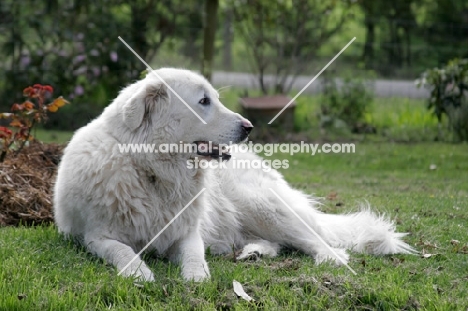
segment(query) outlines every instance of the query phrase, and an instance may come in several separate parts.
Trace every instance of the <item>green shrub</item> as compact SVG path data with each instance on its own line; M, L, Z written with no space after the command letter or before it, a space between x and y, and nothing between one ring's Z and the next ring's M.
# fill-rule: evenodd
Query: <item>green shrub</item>
M320 122L322 128L346 128L354 132L368 131L371 127L365 123L365 115L369 113L374 97L374 95L369 86L370 82L368 79L347 77L342 80L341 87L338 83L336 79L330 78L324 78L323 83L323 100L320 106Z
M50 85L35 84L28 87L23 90L23 95L26 99L20 104L15 102L11 107L11 112L0 113L0 121L4 121L0 125L0 163L4 161L7 154L14 150L17 155L28 142L35 138L31 135L37 125L46 122L49 118L49 112L54 113L67 104L70 103L61 96L55 99L51 98L54 90ZM6 126L1 126L4 122Z
M431 90L430 97L428 101L428 109L431 110L441 124L444 114L448 119L450 128L459 139L464 140L468 140L468 59L454 59L441 68L436 68L430 69L424 72L419 80L415 81L420 87L424 86Z

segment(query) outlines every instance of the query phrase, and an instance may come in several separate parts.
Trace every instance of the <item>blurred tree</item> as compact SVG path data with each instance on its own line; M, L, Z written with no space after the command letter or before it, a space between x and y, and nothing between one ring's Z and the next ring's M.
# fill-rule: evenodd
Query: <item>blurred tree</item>
M109 100L115 97L120 89L137 77L145 67L118 39L120 35L145 61L150 62L167 38L175 35L176 25L186 11L186 6L181 5L182 1L160 0L137 0L133 1L111 0L81 0L72 2L63 0L3 0L0 4L0 13L3 17L0 21L0 55L2 59L0 66L0 97L5 98L22 98L16 90L32 83L52 84L57 91L75 103L65 109L61 115L50 119L48 126L72 129L81 126L99 113ZM1 110L9 109L0 103Z
M432 111L439 121L439 130L440 128L442 119L444 115L448 117L450 127L456 135L458 139L468 141L468 59L455 59L450 61L441 68L434 68L426 70L416 82L420 86L425 86L431 91L428 101L428 109Z
M426 2L427 12L427 16L423 26L425 31L424 37L430 48L428 52L430 56L436 59L438 65L442 65L455 57L461 58L468 57L468 1L464 0L431 0Z
M402 67L404 65L411 66L411 51L410 47L411 43L410 30L416 26L416 21L414 13L411 6L419 0L393 0L384 2L385 6L382 8L386 19L389 39L384 46L384 51L386 52L388 63L392 66Z
M223 9L223 30L222 28L223 34L223 58L222 56L223 64L223 70L232 70L232 52L233 30L233 13L231 8L228 7Z
M176 29L175 38L182 39L180 52L198 67L201 59L203 40L203 2L188 1L184 3L184 8L187 12L178 20L177 24L178 28Z
M365 41L362 54L367 68L373 69L376 64L376 59L378 56L380 69L387 73L395 68L411 65L411 30L416 28L417 26L414 10L415 5L421 3L421 0L395 0L391 1L379 0L359 0L359 4L364 14L364 24L366 32ZM383 54L377 55L375 51L376 43L376 32L377 28L381 33L379 43Z
M365 39L362 56L368 69L372 69L374 64L375 52L375 36L376 27L378 23L380 12L380 2L375 0L360 0L359 3L364 13Z
M351 2L335 0L324 1L318 0L298 0L273 2L265 0L232 0L230 4L233 10L237 25L236 29L245 42L245 47L251 56L249 60L253 69L258 76L259 84L263 93L268 94L271 90L275 93L286 93L291 89L294 78L288 80L289 76L295 77L303 72L306 67L305 64L314 58L319 48L341 29L348 16L348 9ZM275 79L273 87L267 85L263 76L268 72L273 72Z
M204 28L203 52L202 67L201 71L207 80L211 80L214 51L215 38L217 26L217 17L219 4L219 0L205 0Z

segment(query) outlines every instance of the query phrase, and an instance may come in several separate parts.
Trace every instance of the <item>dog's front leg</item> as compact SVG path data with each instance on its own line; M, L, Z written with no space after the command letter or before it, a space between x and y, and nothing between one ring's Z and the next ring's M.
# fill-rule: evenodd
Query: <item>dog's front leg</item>
M85 243L89 251L111 263L116 267L123 276L130 277L134 277L139 281L154 281L154 276L151 271L130 246L116 240L106 238L102 236L95 236L88 234L85 238Z
M188 232L188 234L177 241L171 248L169 252L169 259L172 261L181 265L182 277L187 280L193 280L199 282L209 278L210 276L209 269L205 259L204 245L198 226Z

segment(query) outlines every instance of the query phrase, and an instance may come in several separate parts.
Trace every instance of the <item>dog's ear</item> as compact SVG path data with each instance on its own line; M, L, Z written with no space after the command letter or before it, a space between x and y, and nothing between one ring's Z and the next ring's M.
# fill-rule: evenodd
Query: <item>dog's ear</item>
M162 82L155 85L147 85L140 88L123 106L123 119L125 124L132 130L134 130L141 126L144 121L149 121L152 113L156 110L161 109L164 104L168 99L169 95L167 91L167 88Z

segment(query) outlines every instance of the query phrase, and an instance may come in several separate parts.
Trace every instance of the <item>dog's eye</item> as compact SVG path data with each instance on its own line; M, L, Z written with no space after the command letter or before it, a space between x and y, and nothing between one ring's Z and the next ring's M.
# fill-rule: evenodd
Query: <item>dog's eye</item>
M199 102L199 104L203 105L205 106L210 104L210 99L207 97L202 98Z

